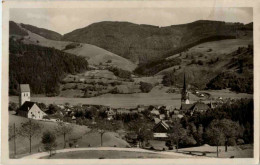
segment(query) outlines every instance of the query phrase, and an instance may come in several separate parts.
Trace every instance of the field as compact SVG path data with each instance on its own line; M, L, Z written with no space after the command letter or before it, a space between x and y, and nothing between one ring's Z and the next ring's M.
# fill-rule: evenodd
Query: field
M74 145L78 145L78 147L100 146L100 140L101 142L100 136L97 132L93 132L89 133L90 129L86 126L82 126L73 124L73 132L69 135L68 136L67 140L68 140L72 142L73 140ZM128 146L128 143L121 139L120 140L120 136L116 133L108 132L103 135L103 146L113 146L124 147ZM16 139L17 155L25 155L29 153L29 140L22 137L19 137ZM9 112L9 125L13 125L14 122L17 128L18 127L23 123L27 121L28 121L28 119L23 117L13 115ZM36 137L32 139L32 153L34 153L38 152L41 147L41 135L38 137ZM43 128L41 132L43 132L47 130L53 131L57 124L53 122L37 121L38 122L43 126ZM59 149L63 148L63 137L61 136L57 136L56 142L57 140L58 145L57 149ZM10 151L9 156L13 157L14 152L13 141L12 139L9 143Z
M219 149L219 157L222 158L229 158L232 156L234 156L236 158L252 158L253 156L253 145L247 144L249 145L233 146L228 147L228 151L226 153L225 150L225 146L220 146ZM216 152L216 146L202 145L204 146L196 147L187 148L179 149L180 154L181 153L191 153L194 155L202 155L202 153L206 153L206 156L209 157L216 157L217 153Z
M115 108L126 107L135 107L138 105L172 105L179 109L181 103L180 99L182 94L176 93L166 93L167 88L165 87L161 88L157 86L149 93L145 93L123 94L105 94L100 96L89 98L78 98L58 97L32 96L30 100L37 102L41 102L47 104L63 104L67 102L72 105L83 104L88 104L103 105L110 106ZM221 90L217 91L202 91L205 92L210 93L213 98L217 98L221 96L223 98L232 98L236 99L241 98L253 98L253 95L249 94L231 92L227 90ZM193 102L198 101L200 98L190 93L190 101ZM10 101L18 103L18 96L9 96Z
M59 153L51 157L50 158L51 159L92 159L96 158L103 159L117 159L138 158L179 158L176 156L166 155L160 154L137 152L118 151L73 151L75 152ZM49 157L43 157L45 158L49 158Z

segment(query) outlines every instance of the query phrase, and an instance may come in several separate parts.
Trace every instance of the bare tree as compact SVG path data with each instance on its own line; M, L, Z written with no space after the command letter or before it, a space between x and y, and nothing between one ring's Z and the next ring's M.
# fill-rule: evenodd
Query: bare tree
M66 136L72 133L73 129L72 125L70 124L69 124L62 122L58 122L58 126L57 124L56 130L57 134L63 135L64 141L64 148L66 148Z
M16 154L16 143L17 133L18 129L16 128L15 123L13 125L9 125L9 136L8 140L10 141L13 140L14 145L13 143L14 147L13 145L14 149L14 157Z
M18 131L19 132L18 134L23 137L28 138L29 142L29 149L30 147L29 153L31 153L31 146L32 138L35 137L36 137L41 133L42 125L41 125L38 123L34 121L31 120L33 119L29 119L29 121L21 124L21 126Z

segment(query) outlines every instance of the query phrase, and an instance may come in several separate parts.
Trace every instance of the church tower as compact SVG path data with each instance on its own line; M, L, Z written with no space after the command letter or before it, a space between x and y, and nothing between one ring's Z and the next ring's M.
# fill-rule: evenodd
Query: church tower
M184 72L184 78L183 87L181 95L181 104L190 104L189 99L189 95L186 82L186 77Z
M21 106L25 103L23 102L30 101L30 89L29 84L20 84L20 91L19 102L19 106Z

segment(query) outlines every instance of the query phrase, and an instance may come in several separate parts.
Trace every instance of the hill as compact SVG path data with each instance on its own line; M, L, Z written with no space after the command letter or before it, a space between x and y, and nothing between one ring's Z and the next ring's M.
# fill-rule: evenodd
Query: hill
M26 24L21 24L21 28L22 27L34 33L44 37L48 39L55 40L61 40L62 36L62 35L56 32L42 28L38 28L38 27Z
M20 41L10 37L9 44L9 93L13 95L18 94L19 90L19 84L24 84L22 83L30 84L31 89L33 94L40 94L55 95L59 94L59 84L61 80L65 75L69 74L73 74L80 73L88 69L88 62L82 57L62 52L62 51L52 48L43 47L36 45L24 44Z
M18 24L14 22L11 21L9 22L10 26L10 32L9 30L10 35L20 39L23 43L36 45L58 49L65 52L79 56L85 57L88 61L90 65L99 65L101 64L107 66L107 65L117 67L126 70L131 71L135 69L136 68L136 64L128 60L117 55L106 50L93 45L82 43L76 43L65 41L60 41L49 39L48 40L49 37L45 35L43 35L35 30L36 28L32 26L33 27L32 29L30 25L26 26ZM47 31L49 30L44 30Z
M145 63L153 61L173 55L201 43L209 41L228 39L238 38L245 35L249 35L245 24L235 23L228 23L216 21L196 21L188 24L168 26L169 27L162 27L147 25L140 25L127 22L110 22L106 21L104 22L95 23L83 28L75 30L63 36L62 40L67 41L71 41L91 44L105 49L137 63Z
M207 47L211 44L206 43L193 48L188 51L183 53L177 57L170 57L174 59L179 57L182 61L181 64L164 70L157 75L164 75L163 84L167 86L176 85L181 87L183 79L183 73L185 72L189 83L193 88L202 89L221 89L232 88L230 89L237 92L248 93L253 93L253 47L249 44L248 46L241 44L236 44L237 48L235 50L231 44L222 50L222 52L226 53L220 53L219 48L213 46L214 44L210 45L213 47ZM253 43L249 41L250 42L244 42L244 44L249 43ZM217 48L217 52L213 50Z

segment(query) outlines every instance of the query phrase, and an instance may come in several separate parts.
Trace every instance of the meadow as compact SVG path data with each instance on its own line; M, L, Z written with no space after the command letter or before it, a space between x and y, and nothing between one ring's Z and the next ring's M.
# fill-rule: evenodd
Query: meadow
M67 136L67 141L68 141L66 146L69 147L68 142L72 142L74 148L77 144L78 147L96 147L100 146L100 143L101 139L100 134L95 131L88 132L91 130L86 126L82 126L74 124L72 124L73 128L73 130L71 134ZM47 130L54 131L54 130L57 125L58 124L54 122L42 121L36 121L43 126L43 127L39 136L32 139L32 153L36 153L41 151L42 150L41 137L42 133ZM120 138L120 136L116 133L112 132L108 132L103 135L103 146L113 147L116 146L121 147L125 147L129 146L129 144ZM29 140L23 137L19 136L16 140L16 150L17 156L18 158L29 154ZM9 126L13 126L14 122L17 129L21 126L21 123L25 123L29 120L26 118L14 115L11 113L9 113ZM64 136L56 135L57 147L57 149L62 149L64 144L63 137ZM11 158L14 157L14 145L13 140L10 140L9 143L9 154Z
M177 93L167 93L165 92L168 88L155 87L150 93L145 93L123 94L105 94L100 96L88 98L78 98L60 97L32 96L31 101L39 102L47 104L61 104L70 103L71 105L84 104L104 105L109 106L116 108L124 107L129 108L135 107L139 105L171 105L177 108L179 108L181 104L180 97L181 99L181 94ZM211 94L211 98L215 98L222 97L223 99L228 98L238 99L239 98L253 98L253 94L238 93L232 92L228 90L207 90L205 91L201 91ZM193 102L200 100L201 98L194 95L190 93L190 101ZM10 96L9 101L18 103L18 96Z

